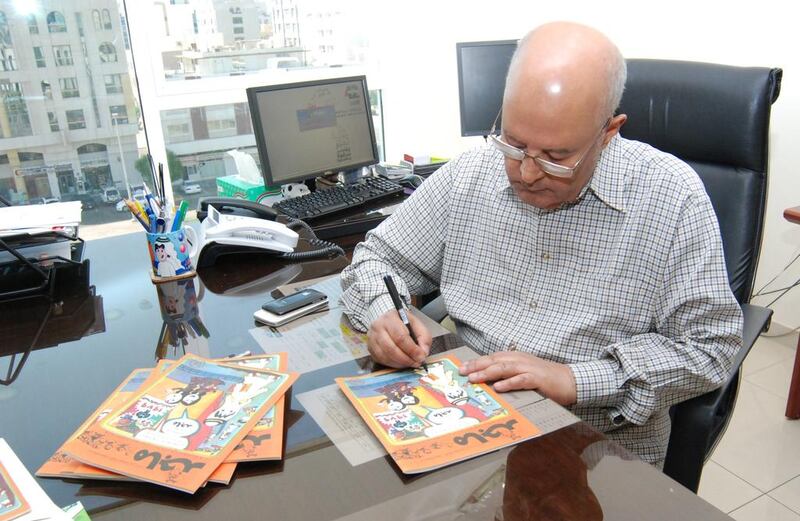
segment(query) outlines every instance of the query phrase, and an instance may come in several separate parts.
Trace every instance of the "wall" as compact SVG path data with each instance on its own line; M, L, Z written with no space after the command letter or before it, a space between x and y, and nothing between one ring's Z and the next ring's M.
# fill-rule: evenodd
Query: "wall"
M601 3L578 1L545 2L517 0L493 2L471 0L436 2L412 0L405 2L381 3L381 23L376 25L374 15L365 17L365 24L373 25L372 41L379 46L381 70L369 76L370 88L384 88L385 128L388 160L397 161L405 151L450 156L482 143L482 138L460 138L455 42L519 38L536 25L551 20L570 20L590 24L611 36L626 57L678 59L714 62L735 65L780 67L785 70L780 99L772 106L770 184L764 240L756 284L756 289L775 275L800 252L800 226L789 224L781 218L784 208L800 204L800 158L795 149L800 130L800 89L795 71L800 70L796 19L782 2L771 0L759 2L691 2L683 0L659 3L627 0ZM800 302L799 289L790 293L775 305L775 321L793 328L800 325L800 315L794 311ZM776 281L776 288L800 278L800 266L796 266ZM755 303L768 303L768 299L755 299Z

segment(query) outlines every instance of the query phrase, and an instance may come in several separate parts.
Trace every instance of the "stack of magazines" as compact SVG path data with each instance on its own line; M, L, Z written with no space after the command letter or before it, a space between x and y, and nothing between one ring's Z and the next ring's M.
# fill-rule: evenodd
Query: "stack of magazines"
M207 359L189 354L176 361L162 360L155 368L135 369L45 463L35 474L41 477L144 481L191 493L210 482L229 484L238 462L282 459L284 396L299 374L287 372L287 353L278 353L222 359Z

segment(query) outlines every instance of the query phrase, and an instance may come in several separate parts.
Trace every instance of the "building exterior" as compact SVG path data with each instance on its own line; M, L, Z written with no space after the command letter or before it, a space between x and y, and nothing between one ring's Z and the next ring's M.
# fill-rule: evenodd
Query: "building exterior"
M138 156L137 137L139 130L137 103L131 84L119 9L115 0L45 0L32 4L36 11L25 13L17 11L18 2L2 0L0 4L0 45L3 62L0 73L0 194L16 202L23 202L36 197L59 197L65 194L96 191L109 186L124 187L125 182L137 185L141 180L133 165Z

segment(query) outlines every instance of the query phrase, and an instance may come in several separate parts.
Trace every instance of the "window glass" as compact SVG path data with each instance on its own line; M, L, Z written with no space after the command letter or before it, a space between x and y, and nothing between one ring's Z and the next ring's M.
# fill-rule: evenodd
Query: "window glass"
M66 78L59 78L60 87L62 98L71 98L80 97L80 94L78 86L78 82L76 77L70 77Z
M197 2L162 2L155 0L143 0L143 13L157 12L162 23L164 36L151 47L149 61L160 62L161 67L152 69L164 75L153 79L155 97L144 101L149 107L157 107L166 150L180 160L182 175L200 184L205 195L217 193L217 178L237 173L230 151L237 150L248 154L259 164L246 92L247 87L366 74L371 88L377 75L369 76L370 41L354 20L364 19L358 2L299 2L295 0L269 1L265 0ZM383 151L380 92L374 89L369 94L380 155ZM174 192L178 198L182 195L182 179L171 172ZM133 45L138 41L134 32Z
M48 13L46 19L49 33L53 33L66 32L66 22L64 16L60 12L56 11L52 11Z
M123 75L119 74L113 74L111 75L105 75L104 77L106 92L108 94L123 94Z
M86 127L84 116L84 112L81 108L77 110L67 110L66 115L68 127L71 130L75 130L87 128Z
M27 16L27 22L28 26L29 34L33 35L34 34L39 34L38 22L35 14L31 14Z
M56 66L69 66L74 64L70 45L53 45L53 50L55 61Z
M36 64L38 68L42 68L46 67L46 61L41 47L33 47L34 56Z
M51 131L56 132L60 130L60 129L57 116L54 112L48 112L48 119Z
M129 55L123 51L127 26L119 23L122 9L115 0L94 0L90 2L26 1L15 2L0 0L0 9L4 14L13 39L13 49L25 56L15 56L14 64L18 70L13 76L0 74L0 159L0 195L16 204L22 204L39 197L69 198L74 195L83 195L97 200L93 209L83 208L81 229L115 221L130 221L129 212L116 210L115 204L103 203L99 196L103 188L116 188L120 194L127 195L127 185L141 185L142 177L136 166L137 159L147 153L144 136L141 130L138 94ZM115 61L104 61L99 47L107 42L106 57L115 57ZM24 4L29 8L21 13L16 4ZM0 41L3 25L0 19Z
M103 42L99 47L100 58L102 62L107 63L117 62L117 55L115 46L109 42Z

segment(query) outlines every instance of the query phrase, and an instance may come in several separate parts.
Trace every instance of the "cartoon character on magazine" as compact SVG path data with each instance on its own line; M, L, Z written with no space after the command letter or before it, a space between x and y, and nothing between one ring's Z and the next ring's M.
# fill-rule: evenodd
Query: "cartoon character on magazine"
M464 411L457 407L444 407L436 409L426 407L429 411L425 418L432 425L424 430L425 436L431 438L459 430L476 425L480 423L478 419L472 417L466 416Z
M472 400L468 391L454 377L452 370L446 370L443 362L428 363L428 372L420 378L420 382L426 386L431 391L431 395L445 407L450 406L454 406L464 411L465 414L480 421L487 419L487 415L477 401L470 403Z
M390 411L398 412L404 410L409 406L417 405L420 401L418 397L413 394L414 388L409 382L395 382L376 389L376 390L385 397L379 403L384 406Z
M225 395L220 406L209 415L204 421L205 425L215 429L215 434L211 437L217 440L225 428L227 423L239 413L240 413L245 406L277 379L275 375L268 375L249 373L244 377L243 382L235 384L229 393Z
M190 438L199 431L201 426L199 422L188 415L188 411L184 410L183 414L177 418L172 418L168 419L161 424L158 429L146 429L139 432L135 435L136 439L167 447L184 450L189 449Z
M410 410L382 413L376 413L373 415L383 428L389 437L397 441L403 441L416 438L422 436L425 428L430 425Z
M155 240L154 247L154 253L157 264L156 268L158 276L163 277L169 277L184 273L186 269L179 260L177 252L172 242L167 237L160 237Z

